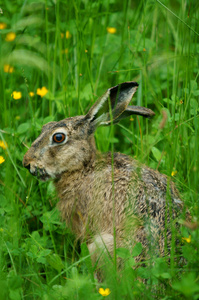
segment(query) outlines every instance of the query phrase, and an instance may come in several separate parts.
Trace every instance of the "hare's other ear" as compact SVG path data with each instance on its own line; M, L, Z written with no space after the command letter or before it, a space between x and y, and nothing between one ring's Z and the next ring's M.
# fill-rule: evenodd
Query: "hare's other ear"
M152 110L144 107L138 106L128 106L125 110L117 119L115 123L120 121L120 120L128 117L132 115L140 115L146 118L150 118L154 116L155 114Z
M103 125L109 125L111 124L111 120L115 123L119 117L126 109L128 105L138 86L138 83L134 82L126 82L118 85L114 87L108 89L104 95L100 98L97 101L90 109L89 111L85 117L85 119L89 121L92 129L94 131L96 127Z

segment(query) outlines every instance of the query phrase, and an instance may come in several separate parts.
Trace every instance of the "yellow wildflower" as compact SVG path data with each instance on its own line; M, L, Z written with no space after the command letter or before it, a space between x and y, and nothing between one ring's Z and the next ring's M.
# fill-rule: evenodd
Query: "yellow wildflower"
M117 30L116 29L115 27L107 27L107 32L111 34L115 34Z
M0 232L3 232L5 230L2 228L0 228Z
M176 175L177 173L176 169L175 171L174 169L171 174L172 177Z
M67 48L63 50L62 51L63 54L68 54L68 49Z
M105 297L106 296L108 296L111 292L109 288L106 288L105 290L102 288L100 288L99 291L100 294Z
M44 97L48 92L47 88L45 87L41 87L43 88L38 88L37 91L37 95L42 96L40 97Z
M2 164L5 160L3 156L0 156L0 164Z
M14 67L13 67L8 64L7 64L5 65L4 66L4 72L7 73L12 73L14 71Z
M143 48L143 51L146 52L146 50L147 49Z
M0 23L0 30L2 30L6 28L7 26L7 24L5 23Z
M22 95L23 94L19 91L12 91L14 92L10 95L14 98L13 99L17 100L21 99Z
M182 237L182 240L187 242L188 243L192 242L191 241L191 236L190 234L188 238L184 237Z
M16 116L15 118L16 120L20 120L22 118L20 116Z
M71 36L70 32L67 30L66 33L66 39L69 39Z
M35 95L34 92L29 92L29 96L32 97Z
M8 42L14 41L16 37L16 34L13 32L11 32L7 34L5 40Z
M7 144L2 141L0 141L0 147L4 149L4 151L7 147Z
M61 38L63 39L65 35L66 39L72 38L71 37L71 35L69 31L67 30L64 36L64 33L61 33Z

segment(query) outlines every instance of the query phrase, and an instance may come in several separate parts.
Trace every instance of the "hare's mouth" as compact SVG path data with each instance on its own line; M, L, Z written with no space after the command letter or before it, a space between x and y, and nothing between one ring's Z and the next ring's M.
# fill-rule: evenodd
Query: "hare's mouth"
M31 169L29 170L32 175L37 177L39 179L43 181L46 181L51 178L51 177L44 168L40 168L36 167L33 169L29 168Z
M43 175L39 175L38 178L42 181L46 181L50 179L51 177L47 174Z

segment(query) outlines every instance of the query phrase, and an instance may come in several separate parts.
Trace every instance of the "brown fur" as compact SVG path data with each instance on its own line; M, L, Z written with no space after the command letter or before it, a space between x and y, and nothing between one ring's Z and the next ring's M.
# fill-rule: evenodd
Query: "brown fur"
M97 248L107 248L112 254L114 246L114 228L117 247L126 246L130 248L137 242L141 242L146 249L153 245L158 254L163 254L165 249L165 235L170 239L170 224L175 221L176 213L183 206L178 193L173 183L164 175L145 166L128 156L118 153L101 154L96 151L93 134L98 125L108 125L134 113L149 117L154 114L151 110L139 107L128 106L129 102L137 87L137 83L129 82L110 89L93 105L86 116L79 116L65 119L59 122L54 122L44 125L42 132L25 155L22 164L29 169L31 173L43 179L53 178L60 200L58 204L62 217L75 233L79 239L86 240L90 251L95 252ZM52 136L57 132L62 132L67 135L67 140L62 144L52 143ZM112 119L107 104L109 100L112 110ZM165 221L169 226L165 229Z

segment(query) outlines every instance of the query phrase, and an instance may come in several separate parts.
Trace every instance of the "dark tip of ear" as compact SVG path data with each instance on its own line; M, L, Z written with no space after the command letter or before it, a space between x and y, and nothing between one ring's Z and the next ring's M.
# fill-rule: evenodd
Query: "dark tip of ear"
M119 84L118 85L111 88L110 89L110 95L111 97L114 92L114 94L117 93L118 90L122 91L123 90L135 87L137 87L140 85L136 82L130 81L128 82L126 82Z

